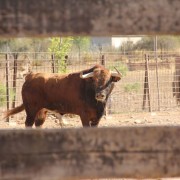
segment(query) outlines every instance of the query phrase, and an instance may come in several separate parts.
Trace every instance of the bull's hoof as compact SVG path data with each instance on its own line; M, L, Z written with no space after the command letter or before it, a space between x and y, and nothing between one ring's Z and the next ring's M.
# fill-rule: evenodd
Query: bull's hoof
M69 123L65 120L60 120L56 119L55 121L58 125L62 126L60 127L62 128L68 125Z

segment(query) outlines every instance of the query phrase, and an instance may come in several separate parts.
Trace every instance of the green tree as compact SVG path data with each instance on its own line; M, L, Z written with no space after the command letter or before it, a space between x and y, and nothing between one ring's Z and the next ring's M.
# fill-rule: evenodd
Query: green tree
M2 52L6 51L4 52L24 52L28 50L30 46L29 41L25 38L26 39L20 38L16 38L12 39L1 39L0 42L0 51Z
M136 43L136 45L134 47L135 50L146 50L153 51L154 49L154 38L152 37L142 37L142 39Z
M7 95L6 92L6 86L1 83L0 84L0 107L1 107L5 105L7 101L6 96ZM13 90L10 90L9 95L10 100L12 100L15 94Z
M71 37L53 37L55 38L51 38L50 43L49 51L53 53L54 53L56 61L56 65L58 68L58 72L64 72L62 73L66 72L66 64L67 66L65 56L68 54L71 49L73 41L73 38Z
M180 43L180 38L177 36L157 36L157 49L162 51L175 50L179 47ZM151 37L144 37L139 41L138 41L134 47L135 50L146 50L153 51L154 49L154 36L149 36Z
M84 37L76 36L78 37L74 37L73 42L74 48L78 50L78 54L79 60L81 59L81 55L82 51L87 51L89 49L90 45L90 38L88 37Z
M111 69L109 70L116 71L115 68L121 73L123 77L126 76L128 71L129 71L127 65L126 64L119 61L120 62L116 62L112 65L107 68Z
M180 43L179 38L178 38L175 36L158 36L157 41L158 46L157 48L163 51L163 50L166 51L171 50L175 50L179 47Z
M134 49L134 45L133 41L128 40L128 41L122 43L121 47L121 51L124 52L125 55L126 51L132 51Z
M49 38L33 38L32 40L31 38L30 47L30 51L35 52L47 52L50 44L50 40L52 39Z
M0 52L7 51L7 44L8 46L7 41L8 43L7 39L0 39Z
M44 51L44 52L48 50L49 42L50 44L50 39L48 38L18 38L14 38L12 39L1 39L0 42L0 51L3 52L28 52L26 51L33 52L40 52Z

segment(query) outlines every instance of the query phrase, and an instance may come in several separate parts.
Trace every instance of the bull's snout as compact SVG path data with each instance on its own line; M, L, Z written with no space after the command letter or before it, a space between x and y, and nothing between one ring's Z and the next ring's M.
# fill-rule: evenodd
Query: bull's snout
M97 101L105 101L106 97L106 94L102 92L98 93L96 93L96 97L95 97Z

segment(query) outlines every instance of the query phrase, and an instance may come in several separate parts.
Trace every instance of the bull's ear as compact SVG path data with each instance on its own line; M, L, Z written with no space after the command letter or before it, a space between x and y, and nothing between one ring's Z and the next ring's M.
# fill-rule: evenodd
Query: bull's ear
M117 81L121 80L121 77L112 76L112 80L113 82L117 82Z

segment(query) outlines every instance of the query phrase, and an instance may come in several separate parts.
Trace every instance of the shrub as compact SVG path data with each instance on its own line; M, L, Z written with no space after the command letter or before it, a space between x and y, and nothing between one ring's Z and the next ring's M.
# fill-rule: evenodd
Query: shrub
M42 62L38 60L33 60L32 62L32 66L42 66Z
M115 64L109 67L110 70L114 71L114 67L115 68L123 75L121 76L126 76L126 75L128 71L128 66L124 63L120 62L116 62Z
M88 63L88 62L92 62L94 59L92 54L85 52L83 55L82 60L83 58L83 62Z
M6 96L7 98L6 91L6 86L4 86L4 85L0 83L0 107L4 106L5 105L7 101ZM14 91L12 90L10 90L9 94L9 98L11 101L14 96Z
M128 84L125 86L124 87L124 91L129 93L132 92L136 92L137 93L138 92L140 88L140 84L138 83L134 83L132 84Z

